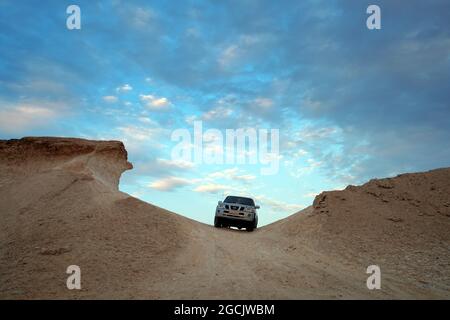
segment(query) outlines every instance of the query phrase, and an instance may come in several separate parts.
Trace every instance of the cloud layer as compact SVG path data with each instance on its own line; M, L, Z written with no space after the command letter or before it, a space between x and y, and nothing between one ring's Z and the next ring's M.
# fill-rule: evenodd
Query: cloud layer
M210 207L226 192L250 194L266 205L267 223L299 209L305 199L322 190L362 182L370 178L448 166L450 157L450 23L450 2L443 0L430 2L386 0L377 1L382 13L382 29L373 31L366 29L367 3L359 1L229 1L225 2L189 1L179 2L113 1L102 4L79 0L83 21L81 30L70 31L65 28L65 4L51 2L35 6L5 0L0 2L0 124L1 138L13 138L25 135L64 135L124 140L136 170L125 174L122 185L126 191L142 194L145 199L176 211L184 210L197 219L208 221L209 213L200 213L195 209L206 201ZM261 177L258 168L243 166L215 166L171 160L170 152L174 145L169 136L177 128L192 129L193 121L203 121L204 129L271 128L280 129L280 173L273 177ZM190 208L178 208L174 198L191 202ZM212 150L214 144L210 143L204 148Z

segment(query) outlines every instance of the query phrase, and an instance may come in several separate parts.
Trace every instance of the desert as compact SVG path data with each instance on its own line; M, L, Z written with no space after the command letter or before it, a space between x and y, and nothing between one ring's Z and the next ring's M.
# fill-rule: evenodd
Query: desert
M311 206L286 218L260 228L250 233L233 229L218 229L147 203L120 191L118 185L122 172L133 169L123 143L119 141L96 141L73 138L41 137L0 140L0 299L420 299L450 299L450 168L441 168L426 172L402 174L392 178L374 179L360 186L351 186L339 191L325 191L318 195ZM77 264L81 270L81 290L68 290L66 286L66 268ZM381 290L368 290L366 268L371 265L379 265L381 272Z

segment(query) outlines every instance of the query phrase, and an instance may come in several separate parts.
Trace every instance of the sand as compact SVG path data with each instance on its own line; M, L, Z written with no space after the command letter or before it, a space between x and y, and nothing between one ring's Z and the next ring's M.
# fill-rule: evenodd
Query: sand
M450 298L450 168L445 168L422 173L404 174L393 178L372 180L361 186L349 186L345 190L325 192L317 196L311 207L250 233L231 229L219 229L189 219L132 197L118 190L120 175L133 167L127 160L127 152L120 141L92 141L79 139L39 137L0 141L0 299L281 299L365 299ZM66 286L66 267L74 264L81 267L81 290L68 290ZM382 274L381 290L368 290L366 284L368 265L379 265Z

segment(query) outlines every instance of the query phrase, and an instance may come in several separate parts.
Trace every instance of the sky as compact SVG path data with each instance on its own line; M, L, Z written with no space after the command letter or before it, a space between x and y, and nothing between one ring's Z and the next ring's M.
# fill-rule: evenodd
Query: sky
M202 222L212 224L216 203L228 194L252 196L260 207L259 225L271 223L311 205L315 195L324 190L341 189L350 184L361 184L370 179L449 166L450 160L450 2L445 0L429 1L363 1L359 0L259 1L254 0L220 1L18 1L0 0L0 140L27 136L58 136L123 141L134 169L123 174L119 189L143 200ZM178 141L171 139L178 128L193 132L195 122L202 122L203 130L214 129L225 135L226 130L244 128L279 130L279 149L275 156L280 166L275 174L261 174L262 162L214 164L171 157ZM381 8L381 30L369 30L366 25L367 7L373 3ZM81 29L68 30L66 8L73 3L81 8ZM204 135L203 148L221 154L230 150L220 148L220 141Z

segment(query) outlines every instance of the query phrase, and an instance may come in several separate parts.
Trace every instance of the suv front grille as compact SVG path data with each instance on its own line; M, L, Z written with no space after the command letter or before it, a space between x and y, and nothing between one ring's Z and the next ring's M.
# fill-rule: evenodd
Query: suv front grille
M239 206L231 206L231 209L234 210L239 210Z

